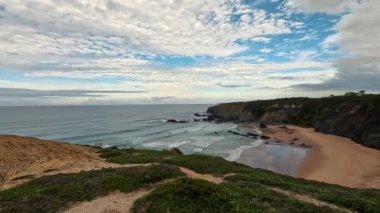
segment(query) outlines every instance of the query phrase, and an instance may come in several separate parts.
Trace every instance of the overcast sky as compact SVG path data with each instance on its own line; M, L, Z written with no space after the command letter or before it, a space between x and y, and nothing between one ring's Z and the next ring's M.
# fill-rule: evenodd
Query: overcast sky
M380 89L380 0L184 0L0 0L0 105L55 105L88 104L146 104L169 103L208 103L296 96L320 96L362 90L378 93Z

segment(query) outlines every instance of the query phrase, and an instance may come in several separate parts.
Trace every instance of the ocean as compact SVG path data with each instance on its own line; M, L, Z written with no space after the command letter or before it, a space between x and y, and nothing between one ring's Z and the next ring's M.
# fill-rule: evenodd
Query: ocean
M105 147L116 146L122 148L152 149L159 150L177 147L185 154L204 154L222 157L231 161L238 161L243 152L250 149L257 148L257 154L251 158L245 154L243 163L247 163L251 166L267 169L286 174L293 174L300 160L306 156L306 151L296 149L276 148L265 145L261 139L255 139L233 134L230 131L260 133L259 129L245 129L233 123L218 123L203 121L193 114L205 114L209 105L129 105L127 106L60 106L26 107L0 107L0 135L16 135L29 136L77 144L95 145ZM178 123L166 122L172 118L184 122Z

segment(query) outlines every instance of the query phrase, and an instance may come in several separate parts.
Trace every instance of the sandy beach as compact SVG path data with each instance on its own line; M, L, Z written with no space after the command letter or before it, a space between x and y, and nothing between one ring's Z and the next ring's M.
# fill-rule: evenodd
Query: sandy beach
M305 146L310 147L309 155L301 162L296 172L296 176L310 180L314 180L356 188L380 188L380 151L362 146L347 138L316 132L310 128L303 128L289 125L284 128L280 128L283 126L270 126L266 129L262 129L265 135L269 136L276 141L280 140L282 144L297 146Z

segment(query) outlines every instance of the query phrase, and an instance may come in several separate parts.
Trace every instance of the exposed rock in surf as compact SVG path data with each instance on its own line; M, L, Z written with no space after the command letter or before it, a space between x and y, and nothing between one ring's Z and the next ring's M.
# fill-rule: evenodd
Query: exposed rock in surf
M204 118L208 117L208 114L206 114L194 113L193 115L197 117L206 117Z
M188 121L186 120L179 120L173 119L169 119L167 120L166 121L166 122L171 123L188 123Z
M267 128L266 124L262 121L260 123L260 128Z
M250 133L245 134L243 133L238 132L230 130L228 130L228 132L233 134L236 135L242 136L245 137L252 138L256 139L258 137L256 136L250 135ZM253 134L252 132L251 134Z
M270 139L270 137L269 136L261 135L260 137L261 139L266 140Z
M254 137L258 137L261 135L254 133L248 132L247 135Z

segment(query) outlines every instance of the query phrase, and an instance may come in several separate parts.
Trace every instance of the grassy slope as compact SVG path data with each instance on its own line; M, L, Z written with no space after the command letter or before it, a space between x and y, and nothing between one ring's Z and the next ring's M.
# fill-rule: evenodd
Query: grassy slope
M361 212L379 212L380 206L380 190L369 190L353 189L311 181L294 178L259 169L253 169L246 166L230 162L218 157L199 155L182 155L176 152L127 149L103 149L101 156L112 162L124 164L135 163L159 163L170 164L185 167L200 173L220 175L232 173L236 175L227 177L224 183L217 185L205 181L182 178L173 182L162 184L150 194L137 201L134 207L134 212L265 212L335 212L327 208L319 209L315 206L301 202L270 190L266 186L272 186L283 189L309 195L345 208ZM0 208L5 212L53 212L73 202L93 199L97 196L104 195L113 191L118 190L125 192L129 192L137 188L166 179L182 175L176 167L165 165L154 165L156 166L116 169L110 169L72 174L66 174L43 177L17 187L0 192Z
M154 208L150 212L156 212L157 208L161 210L157 212L165 212L167 208L175 210L177 205L184 205L183 208L190 209L197 209L197 204L202 206L210 201L213 193L226 193L221 195L220 199L228 198L229 202L232 206L225 206L232 211L247 212L251 212L255 209L264 209L279 212L315 212L314 206L302 203L279 194L267 189L263 186L274 186L283 189L310 195L321 200L343 207L360 212L379 212L380 206L380 190L354 189L312 181L298 179L264 170L252 168L216 157L201 155L182 155L166 151L164 152L128 149L123 150L105 150L102 156L107 156L118 155L116 156L107 158L108 161L119 163L144 163L155 162L166 163L186 167L200 173L206 173L219 175L233 173L238 175L228 177L226 182L217 186L213 186L209 183L196 183L185 181L166 184L157 190L151 195L137 202L134 210ZM204 193L205 184L214 187L210 193ZM170 201L176 196L177 202ZM171 190L175 196L169 195ZM214 208L210 202L210 209ZM189 199L189 203L184 201ZM162 194L168 194L166 197ZM185 206L186 203L191 206ZM156 202L160 202L159 206Z
M101 196L117 190L124 192L130 192L138 188L161 181L165 179L183 175L177 167L165 165L153 165L155 166L143 167L120 168L114 169L107 169L71 174L62 174L42 177L22 185L6 190L0 192L0 206L1 212L55 212L60 209L67 206L73 202L92 200L97 196Z
M310 204L303 203L283 195L268 190L261 185L243 182L227 182L219 185L211 184L202 180L195 180L187 179L179 179L174 182L162 185L149 195L137 201L134 206L134 212L166 212L168 209L171 212L271 212L334 212L330 209L324 208L319 208Z

